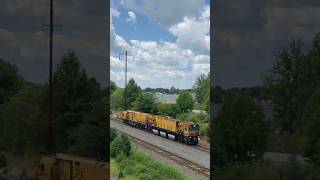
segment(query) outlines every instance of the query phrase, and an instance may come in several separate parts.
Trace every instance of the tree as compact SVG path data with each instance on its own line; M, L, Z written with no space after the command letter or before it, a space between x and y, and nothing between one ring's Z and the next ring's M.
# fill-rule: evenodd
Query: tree
M0 58L0 85L1 83L0 90L0 105L10 97L17 93L19 89L23 86L24 82L24 81L23 77L18 74L18 70L17 67L11 64L3 59Z
M138 97L141 92L141 88L137 85L134 79L132 79L134 78L130 79L128 83L126 88L127 98L127 102L128 108L134 107L133 106L133 102L135 102L137 97ZM125 94L124 95L125 97Z
M116 91L115 89L115 92L111 95L110 100L110 106L112 110L123 110L124 108L124 90L119 88L118 87Z
M281 49L280 51L276 53L276 61L274 64L273 69L269 73L264 76L264 85L266 89L266 93L270 96L273 102L274 106L274 110L275 118L279 123L281 130L287 132L294 133L296 130L301 120L305 105L308 98L312 93L311 80L313 79L312 74L310 63L310 58L307 58L307 54L304 49L302 41L293 41L288 48Z
M320 133L319 129L320 125L320 88L312 95L307 104L307 108L306 112L304 116L305 128L305 134L307 141L305 152L305 156L309 158L312 164L314 164L320 167Z
M214 127L211 133L211 138L213 138L213 142L215 157L213 158L217 166L224 166L227 162L244 161L249 161L250 157L247 153L252 153L259 157L264 151L266 147L266 142L268 127L264 120L264 116L262 111L259 106L254 103L253 99L248 96L244 94L235 94L227 96L221 111L219 112L215 121Z
M157 108L158 111L160 115L164 116L168 116L174 118L178 117L177 116L180 112L176 105L177 104L170 104L158 103Z
M19 92L8 100L3 106L1 110L0 117L0 149L6 149L9 151L22 154L29 153L44 153L48 136L47 131L47 98L47 88L42 85L34 84L30 84L24 86Z
M111 157L115 157L121 154L127 156L131 155L130 154L131 149L131 145L128 137L127 136L122 134L122 135L117 137L111 144L110 153Z
M137 98L135 102L133 104L133 108L138 111L142 112L155 114L157 110L156 105L156 100L152 93L141 93Z
M72 154L89 157L102 160L108 160L109 155L108 144L109 144L108 133L109 128L107 128L105 105L107 102L101 100L96 101L91 104L90 112L86 113L83 118L81 123L76 127L69 132L70 139L72 143L69 147L68 150L69 153Z
M195 93L195 99L197 103L201 103L201 104L205 102L205 98L206 98L207 91L210 91L210 73L207 74L209 75L201 74L198 78L193 86L193 89Z
M102 93L99 85L94 78L89 78L84 68L82 68L79 60L73 51L65 55L64 55L54 74L53 78L54 96L53 94L54 120L55 139L56 143L57 151L66 151L69 145L72 143L67 133L79 125L81 121L85 114L89 112L91 107L92 102L95 102L102 98Z
M110 80L110 93L111 95L116 91L117 87L115 82Z
M190 111L193 109L193 105L194 103L193 98L191 94L187 92L182 92L178 97L176 101L177 106L183 114L184 113Z

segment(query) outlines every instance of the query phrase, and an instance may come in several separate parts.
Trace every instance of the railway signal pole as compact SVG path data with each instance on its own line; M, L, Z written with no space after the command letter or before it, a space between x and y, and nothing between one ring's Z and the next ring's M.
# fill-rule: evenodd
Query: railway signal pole
M127 58L128 56L132 56L134 61L134 56L132 55L128 55L127 51L126 49L125 54L119 54L119 61L121 57L121 56L125 56L125 83L124 96L125 110L129 109L128 108L127 101Z
M52 79L53 53L53 32L55 27L60 27L63 25L54 25L53 20L54 11L53 4L53 0L50 0L50 20L49 24L41 24L44 26L49 27L49 93L48 112L48 150L50 151L54 149L54 143L52 129L52 100L53 102L52 96L53 92Z

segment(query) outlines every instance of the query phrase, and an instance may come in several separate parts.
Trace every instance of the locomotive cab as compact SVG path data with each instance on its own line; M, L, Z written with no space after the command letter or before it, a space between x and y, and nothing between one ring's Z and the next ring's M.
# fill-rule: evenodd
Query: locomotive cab
M199 124L188 124L185 129L184 131L184 135L185 137L184 141L189 144L194 144L194 145L198 144L198 142L200 139Z

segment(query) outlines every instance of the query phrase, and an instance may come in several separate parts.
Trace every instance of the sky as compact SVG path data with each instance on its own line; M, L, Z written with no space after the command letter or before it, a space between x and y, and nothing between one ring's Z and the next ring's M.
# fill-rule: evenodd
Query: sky
M64 25L55 29L54 44L54 64L60 63L62 55L73 49L90 76L94 76L102 84L107 81L107 63L111 66L110 77L120 86L124 85L123 75L124 65L123 58L119 61L118 56L126 50L135 57L134 61L129 58L128 77L136 80L141 87L164 87L191 88L196 78L202 73L207 73L212 65L215 84L228 88L261 85L261 75L271 69L274 61L274 52L287 45L292 39L302 39L308 47L315 34L320 32L320 0L232 0L214 1L213 20L213 33L212 64L209 63L209 19L210 13L208 0L110 0L110 39L111 57L107 56L108 33L107 28L108 1L96 0L55 0L55 23ZM0 0L0 58L3 58L18 66L19 70L29 81L38 82L48 82L48 29L40 25L48 22L49 0Z
M210 69L210 6L209 1L200 0L120 0L111 0L110 19L110 74L111 80L115 81L118 86L124 87L124 73L125 57L121 56L119 60L119 54L124 54L126 50L135 57L128 57L128 79L132 78L143 88L149 87L156 88L156 87L169 88L173 86L181 89L192 88L195 81L201 74L208 74Z
M95 77L103 86L107 81L107 68L108 58L107 51L108 35L107 30L108 26L107 21L107 15L108 1L94 0L54 0L54 24L61 24L63 26L55 29L53 55L54 68L61 60L62 56L70 51L74 51L81 63L89 75ZM20 73L29 81L43 83L48 81L48 28L41 25L44 23L49 23L49 0L0 0L0 57L14 64L18 67Z
M261 75L271 69L275 60L274 54L282 48L287 47L288 43L295 39L300 39L304 41L306 47L310 46L313 37L320 32L320 0L258 0L224 0L222 1L214 1L213 20L214 25L213 30L214 37L213 40L213 71L215 84L220 85L226 88L256 86L262 84Z

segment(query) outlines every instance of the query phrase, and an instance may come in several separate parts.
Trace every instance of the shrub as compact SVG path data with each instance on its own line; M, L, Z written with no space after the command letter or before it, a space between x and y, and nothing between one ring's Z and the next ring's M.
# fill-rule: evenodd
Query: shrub
M120 135L122 136L118 136L111 144L111 149L110 153L111 157L115 157L120 154L125 154L123 155L129 156L130 154L131 149L131 145L129 139L126 135Z

